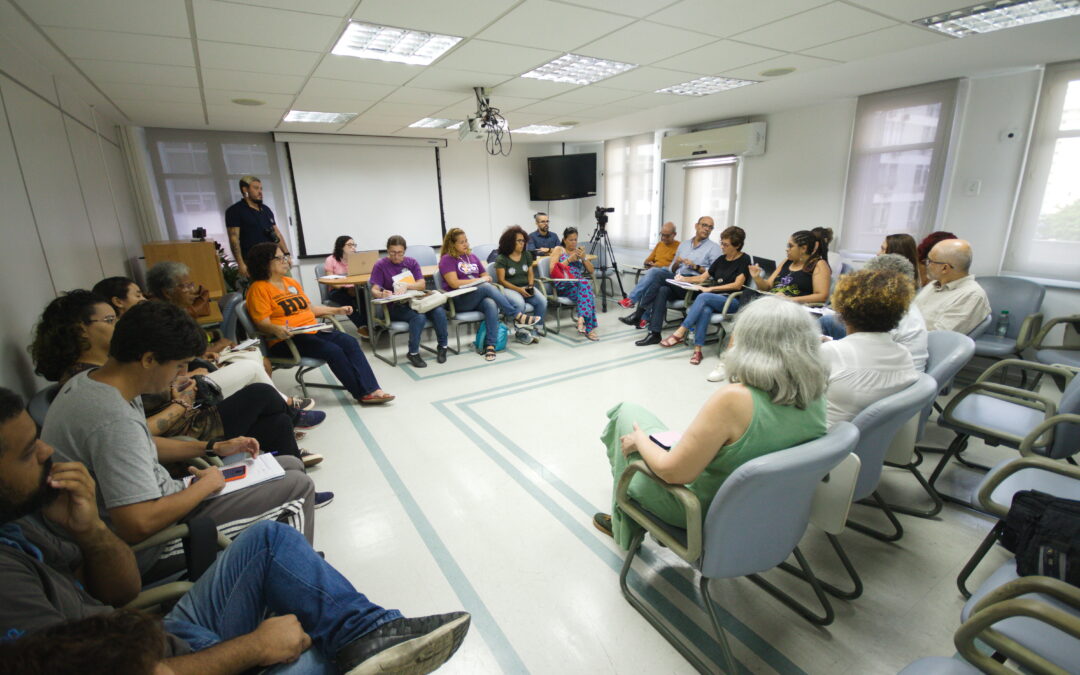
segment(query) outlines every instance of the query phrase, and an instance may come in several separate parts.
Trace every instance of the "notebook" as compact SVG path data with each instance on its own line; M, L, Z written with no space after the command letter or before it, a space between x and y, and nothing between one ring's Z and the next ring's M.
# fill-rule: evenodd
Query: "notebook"
M228 466L237 466L241 464L245 465L247 469L245 477L227 482L223 489L208 498L214 498L266 482L283 478L285 473L284 469L277 461L273 455L267 454L261 454L254 458L248 458L238 462L229 463ZM189 476L183 479L186 488L190 485L195 477Z
M360 251L362 252L347 253L348 274L351 276L356 275L365 275L370 274L375 264L379 260L379 255L377 251Z

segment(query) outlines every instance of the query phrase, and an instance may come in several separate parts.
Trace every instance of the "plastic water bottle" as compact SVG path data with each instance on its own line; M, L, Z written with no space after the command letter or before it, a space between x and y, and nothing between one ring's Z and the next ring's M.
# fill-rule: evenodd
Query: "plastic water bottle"
M1008 310L1002 310L997 321L995 328L995 332L997 336L1003 338L1007 335L1009 327L1009 314Z

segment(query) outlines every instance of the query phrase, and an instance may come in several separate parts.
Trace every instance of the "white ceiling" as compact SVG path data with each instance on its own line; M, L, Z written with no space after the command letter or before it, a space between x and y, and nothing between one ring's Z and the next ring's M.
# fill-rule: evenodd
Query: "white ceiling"
M595 140L743 115L765 114L830 99L951 77L968 76L1080 57L1080 17L958 40L910 24L910 20L970 4L968 0L542 0L273 0L1 0L16 10L38 41L21 36L20 43L47 64L58 63L93 102L135 125L256 131L293 130L362 134L417 135L408 125L423 117L461 118L475 109L472 86L485 86L514 128L536 123L579 122L578 127L543 140ZM455 48L426 68L328 54L350 18L465 37ZM639 68L586 87L523 78L519 75L566 52L635 63ZM709 74L760 80L762 70L795 66L796 72L761 84L699 98L654 94L655 90ZM280 122L289 109L360 113L356 119L342 126ZM261 107L246 107L231 102L238 97L266 101ZM422 136L454 136L457 132L423 129Z

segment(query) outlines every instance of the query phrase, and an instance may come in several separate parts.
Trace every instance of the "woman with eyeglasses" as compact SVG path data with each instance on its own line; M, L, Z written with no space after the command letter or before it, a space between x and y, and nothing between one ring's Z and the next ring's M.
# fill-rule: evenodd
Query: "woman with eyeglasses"
M407 246L406 240L397 234L388 238L386 246L387 256L376 262L372 270L369 282L372 298L390 298L411 290L423 292L426 288L426 282L419 264L414 258L404 256ZM429 318L436 333L437 344L436 359L439 364L446 362L448 347L448 320L443 306L437 306L423 313L417 311L406 301L389 302L384 306L392 321L402 321L409 324L409 338L407 358L413 367L422 368L427 365L419 353L421 336Z
M552 274L554 279L556 265L561 265L567 270L568 276L562 277L579 281L553 281L558 295L567 297L574 302L577 315L577 330L592 341L599 341L593 288L589 280L594 272L593 265L588 259L583 247L578 246L578 230L572 226L564 229L562 242L552 250Z
M150 433L157 437L189 436L205 442L214 442L217 449L227 449L239 437L253 437L259 441L261 448L302 458L307 467L323 461L320 455L302 452L297 446L288 408L274 389L264 384L250 384L215 405L198 404L197 384L185 374L172 383L168 391L140 397ZM105 298L87 290L74 290L55 299L46 307L36 328L30 351L35 364L35 371L47 379L62 384L78 373L100 367L106 363L117 317L116 312Z
M247 292L247 310L259 330L271 337L270 353L287 357L291 354L285 341L290 338L300 355L326 361L331 370L358 403L365 405L382 404L392 401L395 397L381 389L357 339L339 331L291 332L295 329L315 325L321 316L350 314L353 310L352 306L330 307L312 303L297 281L286 276L290 269L289 257L281 254L275 244L265 242L253 246L247 253L246 264L253 282Z
M828 250L828 242L820 238L810 231L802 230L792 234L787 243L786 260L767 280L761 276L761 266L752 263L748 268L758 290L776 295L798 303L824 303L828 300L831 277L831 270L827 262Z
M364 338L369 338L367 310L365 302L357 302L355 285L344 287L334 287L327 295L327 300L341 306L353 306L355 311L347 316L357 328L357 332ZM348 276L348 267L347 254L356 252L356 245L354 239L346 234L336 238L333 251L324 261L325 275L335 275Z
M498 245L498 254L495 261L497 280L505 296L515 307L519 313L526 313L526 303L532 307L532 314L539 318L538 325L543 324L547 309L547 297L534 287L534 273L533 264L535 257L527 248L528 236L524 229L519 226L512 226L501 235Z

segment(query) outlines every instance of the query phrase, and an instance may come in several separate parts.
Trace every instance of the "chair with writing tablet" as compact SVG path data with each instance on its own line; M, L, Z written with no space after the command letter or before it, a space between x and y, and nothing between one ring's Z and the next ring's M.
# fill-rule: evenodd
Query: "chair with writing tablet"
M550 279L551 267L551 258L546 256L538 258L536 271L538 275L536 279L537 283L549 300L549 308L555 315L555 327L546 326L546 329L558 334L560 330L560 312L565 309L572 314L577 305L570 299L556 293L556 280Z
M478 310L464 311L460 312L456 310L454 297L447 298L446 310L449 323L453 326L457 345L456 349L451 348L454 354L460 354L461 348L461 340L460 333L462 325L477 325L485 321L484 313ZM445 283L441 272L437 271L434 275L435 289L444 292L449 290Z
M406 257L410 257L416 260L417 264L421 266L429 266L438 264L438 256L436 252L431 246L421 245L411 245L406 248L405 253Z
M409 324L405 321L394 320L390 317L389 310L390 303L385 304L372 301L370 327L372 331L371 340L371 346L373 355L392 366L396 366L398 361L396 336L404 334L409 335ZM392 355L389 359L378 351L378 341L382 333L387 333ZM425 315L425 330L432 327L432 320ZM421 348L433 353L436 351L421 343ZM407 304L408 300L396 301Z

